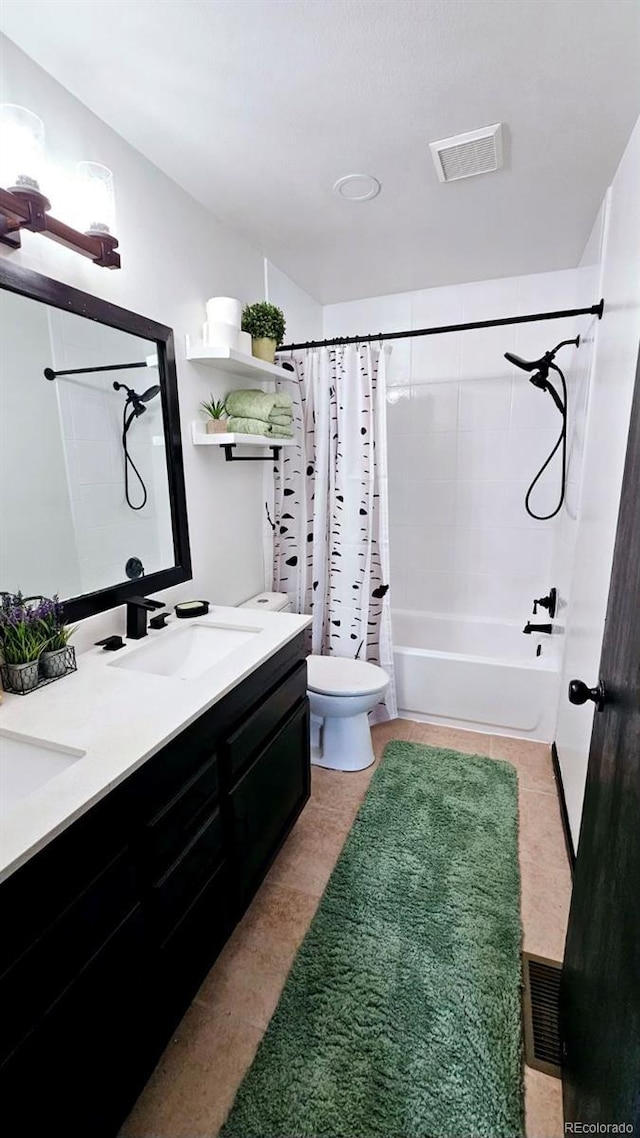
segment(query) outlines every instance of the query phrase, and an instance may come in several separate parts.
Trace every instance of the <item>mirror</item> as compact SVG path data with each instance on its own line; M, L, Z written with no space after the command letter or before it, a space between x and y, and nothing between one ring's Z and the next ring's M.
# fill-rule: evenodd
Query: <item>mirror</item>
M121 603L130 593L149 592L190 577L190 571L172 330L55 282L1 262L0 271L0 482L3 489L0 511L0 590L62 597L70 620Z

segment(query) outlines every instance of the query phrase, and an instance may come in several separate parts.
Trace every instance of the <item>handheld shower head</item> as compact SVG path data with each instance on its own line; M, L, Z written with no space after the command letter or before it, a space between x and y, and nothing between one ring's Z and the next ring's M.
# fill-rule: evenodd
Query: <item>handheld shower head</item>
M523 370L530 372L543 366L546 362L545 357L539 360L533 361L527 361L513 353L505 352L504 355L507 360L511 363Z
M159 394L161 389L159 385L154 385L149 388L138 397L144 403L148 402Z

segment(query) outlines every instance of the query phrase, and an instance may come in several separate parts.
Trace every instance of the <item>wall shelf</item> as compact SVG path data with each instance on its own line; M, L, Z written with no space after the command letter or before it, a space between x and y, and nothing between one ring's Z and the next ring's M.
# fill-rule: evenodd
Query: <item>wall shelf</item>
M198 363L221 370L233 375L251 379L255 382L272 381L283 378L291 378L292 373L281 367L266 362L255 357L225 346L211 346L198 343L192 343L190 337L186 335L186 357L189 361Z
M270 456L251 456L234 454L234 448L239 447L253 447L257 446L268 447L272 450L272 458L278 459L281 447L295 446L295 439L275 436L261 436L227 432L216 434L207 434L201 422L193 422L192 427L192 441L194 445L214 446L224 448L226 461L272 461Z

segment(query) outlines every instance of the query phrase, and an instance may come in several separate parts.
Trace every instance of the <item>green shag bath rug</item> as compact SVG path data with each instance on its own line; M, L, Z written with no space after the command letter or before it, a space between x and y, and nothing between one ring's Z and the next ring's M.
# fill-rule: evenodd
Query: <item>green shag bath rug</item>
M520 982L521 937L517 840L517 783L514 769L504 762L404 742L390 742L289 975L281 999L221 1133L221 1138L504 1138L522 1135L523 1129Z

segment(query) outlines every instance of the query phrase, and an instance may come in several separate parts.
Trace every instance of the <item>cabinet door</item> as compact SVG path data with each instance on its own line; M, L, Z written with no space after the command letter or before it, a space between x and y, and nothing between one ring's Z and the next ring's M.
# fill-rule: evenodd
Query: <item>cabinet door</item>
M146 967L141 913L139 907L128 917L2 1067L0 1073L3 1131L19 1138L41 1138L56 1134L71 1138L105 1138L114 1134L130 1109L142 1083L151 1070L151 1055L147 1038L150 1001L146 996Z
M308 798L310 786L308 702L305 698L263 750L235 786L230 795L234 856L235 880L238 892L237 900L241 910L246 906Z

